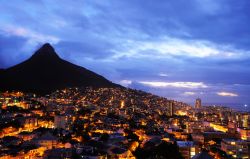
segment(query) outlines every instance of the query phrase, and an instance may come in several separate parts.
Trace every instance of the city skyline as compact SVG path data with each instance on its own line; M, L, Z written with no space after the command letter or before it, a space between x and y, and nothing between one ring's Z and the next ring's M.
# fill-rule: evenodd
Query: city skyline
M9 2L0 0L0 159L85 159L89 158L104 159L250 159L250 68L250 0L194 0L190 1L182 0L146 0L110 0L106 1L98 0L13 0Z
M250 61L249 52L249 1L234 2L209 0L201 1L196 0L191 2L177 1L172 1L157 3L150 1L143 3L136 1L131 2L111 1L107 3L95 1L80 1L59 3L55 1L51 2L47 1L17 1L10 3L0 2L1 15L0 42L0 68L6 68L17 64L31 56L36 49L46 42L51 43L62 58L94 71L114 82L132 88L141 89L168 98L191 103L199 96L205 103L250 103L248 93L250 86L249 80L250 74L248 67Z

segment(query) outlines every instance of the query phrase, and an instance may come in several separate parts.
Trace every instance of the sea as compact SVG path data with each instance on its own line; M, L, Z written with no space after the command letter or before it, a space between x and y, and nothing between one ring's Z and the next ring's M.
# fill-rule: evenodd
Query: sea
M219 106L227 107L231 108L236 111L249 112L250 112L250 103L202 103L202 106L214 106L212 105ZM192 104L190 103L191 105L195 105L192 103Z

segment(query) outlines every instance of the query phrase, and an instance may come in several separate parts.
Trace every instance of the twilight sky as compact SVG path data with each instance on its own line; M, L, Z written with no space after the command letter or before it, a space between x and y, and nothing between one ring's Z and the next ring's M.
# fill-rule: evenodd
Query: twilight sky
M2 0L0 6L0 68L6 68L21 62L31 56L36 49L46 42L51 43L62 58L87 68L100 74L114 82L133 88L142 89L166 97L187 102L192 102L199 96L204 102L217 103L250 103L250 0L161 0L76 0L36 0L14 0L10 1Z

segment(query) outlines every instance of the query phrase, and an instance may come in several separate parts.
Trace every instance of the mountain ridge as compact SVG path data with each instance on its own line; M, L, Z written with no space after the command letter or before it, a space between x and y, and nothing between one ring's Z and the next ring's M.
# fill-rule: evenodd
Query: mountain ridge
M113 83L102 76L91 71L83 67L76 65L65 60L60 58L53 47L49 43L45 43L42 47L35 52L31 57L24 61L18 64L8 68L0 71L0 76L1 80L0 85L0 91L13 90L19 91L30 92L40 94L47 94L52 92L56 90L71 87L98 87L96 88L105 87L123 87Z

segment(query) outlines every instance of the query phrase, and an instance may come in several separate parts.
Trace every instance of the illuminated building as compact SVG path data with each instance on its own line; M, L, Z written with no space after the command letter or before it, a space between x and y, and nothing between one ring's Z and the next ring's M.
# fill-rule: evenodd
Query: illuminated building
M248 145L247 141L242 140L230 139L222 139L221 145L221 149L224 151L229 155L233 156L235 158L248 158Z
M236 133L237 127L237 126L235 122L230 122L232 121L228 122L228 132L234 134Z
M207 129L208 129L206 125L204 125L208 123L201 121L191 121L193 122L189 122L185 125L187 126L187 131L190 133L197 133L204 132L206 128Z
M197 98L195 104L195 108L201 108L201 99L199 98Z
M237 128L237 130L239 133L242 140L250 140L250 129L244 128Z
M213 157L205 151L203 151L193 157L191 158L194 159L214 159L214 157Z
M37 118L33 117L26 117L25 119L24 117L23 126L24 124L24 129L28 131L33 131L36 127L37 129L38 123L38 122Z
M214 123L210 123L210 128L211 126L214 130L223 132L227 132L228 130L227 126L222 125Z
M177 144L179 148L179 150L182 155L185 159L190 159L198 153L198 150L196 146L195 148L194 142L190 141L177 141Z
M23 140L26 141L33 139L35 136L36 138L36 134L30 132L24 131L22 132L17 135L17 136Z
M119 109L119 110L118 114L124 117L127 115L127 110L123 108Z
M69 130L72 128L71 125L74 121L76 118L75 116L67 114L63 114L61 115L55 115L54 120L54 128L60 128L64 129Z
M246 128L250 128L249 125L250 127L249 119L250 121L250 115L248 114L242 114L242 120L243 124L242 122L242 127Z
M200 144L204 144L205 140L205 137L203 133L195 133L191 135L193 140L194 141Z
M61 128L65 129L66 127L66 116L60 115L56 115L54 118L54 124L55 128Z
M120 109L123 109L125 105L125 101L123 99L120 104Z
M55 147L56 147L57 143L58 145L57 139L56 137L49 133L47 133L45 134L40 137L34 140L37 142L37 143L46 149L51 149Z

